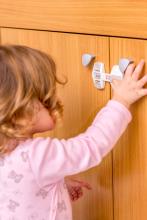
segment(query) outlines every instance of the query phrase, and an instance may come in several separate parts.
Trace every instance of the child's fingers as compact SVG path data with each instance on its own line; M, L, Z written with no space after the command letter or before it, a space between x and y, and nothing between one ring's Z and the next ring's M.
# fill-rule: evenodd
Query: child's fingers
M142 59L136 67L132 75L132 79L137 80L138 80L141 73L143 69L145 61L144 63L144 59L143 61Z
M124 78L131 77L133 73L135 68L135 64L133 63L134 64L129 64L129 65L126 70L124 76Z
M142 88L147 82L147 75L144 75L137 83L139 88Z
M112 89L114 90L117 85L118 85L119 81L120 80L114 80L113 78L112 82L110 82Z
M79 182L81 187L84 187L90 190L91 189L93 188L90 186L91 185L85 182Z
M83 186L89 190L93 189L92 188L90 184L86 183L83 185Z
M138 91L138 96L139 94L140 98L146 95L147 95L147 89L141 89Z
M88 189L92 189L92 188L89 183L87 183L83 181L76 180L72 180L74 185L72 186L75 187L84 187Z
M83 192L82 188L79 187L76 192L77 192L77 193L80 198L83 194Z
M115 86L116 85L118 84L118 80L114 79L113 78L111 84Z
M78 196L77 195L76 191L74 190L70 193L70 197L72 201L76 200Z
M83 194L83 192L81 188L77 189L79 190L73 190L71 193L71 197L72 201L74 201L80 198Z

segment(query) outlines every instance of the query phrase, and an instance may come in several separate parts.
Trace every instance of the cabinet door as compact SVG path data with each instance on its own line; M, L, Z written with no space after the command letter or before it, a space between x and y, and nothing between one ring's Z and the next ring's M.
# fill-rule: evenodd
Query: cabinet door
M110 97L110 88L107 83L105 90L99 91L93 86L91 74L93 64L88 67L82 67L81 60L82 54L89 53L96 55L96 59L105 63L107 72L109 68L109 41L107 37L86 36L86 35L37 31L1 28L1 43L21 44L30 46L47 52L54 58L57 65L57 71L60 76L64 75L68 77L68 83L63 87L58 88L59 95L61 98L65 106L63 120L52 133L47 132L40 135L45 136L51 135L60 138L66 138L77 135L81 132L83 132L92 121L97 111L104 106ZM101 164L101 165L76 176L80 180L87 180L92 186L93 190L89 192L85 191L85 195L78 201L73 204L74 220L112 220L112 181L111 154L109 154Z
M146 135L147 127L147 96L136 103L132 106L131 110L133 117L133 119L125 133L119 141L113 153L113 159L114 191L114 219L121 220L147 220L147 133ZM133 58L136 63L142 58L147 59L147 41L131 39L111 38L110 41L110 61L111 65L118 63L119 58L124 57L129 57ZM143 72L146 72L146 66Z

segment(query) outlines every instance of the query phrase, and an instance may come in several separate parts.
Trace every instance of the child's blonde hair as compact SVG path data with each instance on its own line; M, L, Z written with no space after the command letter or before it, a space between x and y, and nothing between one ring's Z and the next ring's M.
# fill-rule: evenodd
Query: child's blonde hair
M26 46L12 45L4 45L0 47L0 154L3 154L10 151L10 150L7 144L12 139L18 140L30 137L29 131L31 124L31 120L33 116L34 110L33 104L36 99L40 101L49 111L52 115L56 112L62 112L62 105L56 96L56 82L61 83L57 78L56 73L56 68L55 64L53 60L50 56L45 53L35 49Z

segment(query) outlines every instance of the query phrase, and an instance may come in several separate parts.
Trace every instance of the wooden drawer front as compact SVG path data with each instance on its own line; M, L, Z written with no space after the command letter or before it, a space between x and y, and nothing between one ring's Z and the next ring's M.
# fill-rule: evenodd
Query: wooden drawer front
M32 29L49 30L69 32L96 34L102 35L121 36L136 37L143 38L147 38L147 1L140 0L142 1L122 0L114 1L86 0L88 1L82 0L79 1L75 0L66 1L68 0L44 0L40 1L34 0L14 0L16 1L8 0L0 0L0 27L14 27Z

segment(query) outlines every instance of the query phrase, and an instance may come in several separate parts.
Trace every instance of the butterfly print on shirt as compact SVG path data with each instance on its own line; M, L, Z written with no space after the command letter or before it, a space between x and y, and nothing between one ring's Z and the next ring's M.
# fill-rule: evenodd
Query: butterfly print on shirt
M22 174L15 174L17 173L13 170L9 173L8 178L9 178L14 180L16 184L17 183L18 183L22 180L23 176Z

